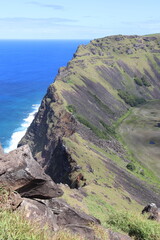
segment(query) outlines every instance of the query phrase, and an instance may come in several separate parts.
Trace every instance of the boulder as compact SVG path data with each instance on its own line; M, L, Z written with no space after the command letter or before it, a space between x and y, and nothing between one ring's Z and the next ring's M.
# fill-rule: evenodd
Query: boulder
M0 200L0 207L1 209L10 210L16 210L19 205L21 204L22 200L21 196L16 192L11 192L10 190L4 189L2 191L1 189Z
M46 200L42 200L43 203L50 208L51 208L55 215L56 213L57 217L57 224L60 226L68 226L72 224L77 225L83 225L88 226L93 223L96 224L100 224L100 221L94 217L86 214L83 212L79 211L67 204L64 200L55 198L55 199Z
M36 197L46 199L61 196L64 192L54 183L50 177L45 174L43 169L42 168L38 163L32 156L30 149L28 145L25 145L21 147L14 150L7 154L2 154L0 157L0 185L7 186L7 188L9 188L13 191L15 190L20 193L21 196L25 197L29 197L31 198Z
M109 236L109 240L131 240L133 239L128 236L117 232L114 232L111 230L108 231Z
M133 54L133 51L131 49L127 49L126 52L126 53L130 55L131 54Z
M160 222L160 208L157 207L155 203L150 203L152 204L148 204L147 207L146 205L142 211L142 214L147 213L149 213L149 215L148 219L156 220L156 221Z
M25 216L31 221L38 223L40 226L44 226L46 224L54 231L56 231L60 229L68 229L72 231L74 233L79 234L86 237L87 239L92 240L98 240L95 236L94 230L92 229L90 225L91 223L98 224L101 222L97 219L91 216L84 213L85 212L80 212L73 208L68 205L64 200L60 199L52 199L48 200L34 199L23 198L23 200L18 208L18 211L22 211L24 215Z
M52 229L53 231L57 231L59 228L56 223L56 217L53 212L52 209L48 208L46 205L39 201L33 200L34 199L23 198L23 200L21 204L18 209L20 212L21 210L25 217L35 224L36 223L42 227L43 227L46 225Z

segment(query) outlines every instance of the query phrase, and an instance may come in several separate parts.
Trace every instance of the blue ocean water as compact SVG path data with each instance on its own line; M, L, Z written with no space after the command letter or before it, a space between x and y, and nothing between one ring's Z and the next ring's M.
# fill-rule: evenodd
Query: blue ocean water
M59 67L66 65L68 61L72 59L73 55L79 44L85 44L89 42L86 40L1 40L0 43L0 141L6 152L7 152L15 148L18 142L24 134L27 128L33 119L35 113L38 109L40 103L50 83L52 83L58 71Z

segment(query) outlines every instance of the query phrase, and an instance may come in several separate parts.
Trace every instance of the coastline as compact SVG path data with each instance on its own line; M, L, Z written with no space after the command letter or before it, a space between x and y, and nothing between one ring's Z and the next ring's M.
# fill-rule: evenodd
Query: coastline
M19 128L15 129L12 134L9 140L8 139L8 144L4 148L4 152L7 153L8 153L13 150L17 148L18 143L25 134L27 130L27 129L30 125L33 120L35 115L37 112L39 108L40 104L33 104L32 106L32 110L26 118L24 118L22 123Z

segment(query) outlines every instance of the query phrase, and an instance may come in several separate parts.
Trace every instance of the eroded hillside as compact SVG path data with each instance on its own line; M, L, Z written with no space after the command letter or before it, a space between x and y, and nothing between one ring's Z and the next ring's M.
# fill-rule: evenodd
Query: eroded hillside
M69 203L76 207L81 207L85 212L90 213L99 218L103 221L108 210L116 208L129 209L139 212L143 205L149 202L154 202L159 206L160 192L160 186L158 178L141 162L137 161L134 155L124 143L117 129L125 117L130 114L130 109L151 100L160 98L160 35L140 37L142 36L120 36L108 37L91 41L88 45L80 45L73 58L66 67L60 68L54 83L49 87L46 95L35 118L24 137L19 144L19 146L28 143L34 156L56 183L67 183L70 187L61 184L61 187L64 191L64 196ZM133 171L125 166L134 162L135 168Z

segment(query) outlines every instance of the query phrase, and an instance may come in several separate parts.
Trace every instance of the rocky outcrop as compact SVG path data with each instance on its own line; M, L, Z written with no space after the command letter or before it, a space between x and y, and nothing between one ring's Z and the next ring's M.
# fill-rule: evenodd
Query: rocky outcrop
M0 184L7 187L8 188L13 191L16 190L21 196L33 198L33 197L44 198L51 198L60 196L63 194L62 190L58 188L56 184L53 182L51 178L44 173L44 171L40 165L36 162L31 153L29 147L25 145L7 154L2 154L0 158Z
M75 132L76 126L76 122L74 117L64 109L62 111L61 106L62 104L61 100L57 94L55 89L52 85L48 90L46 96L43 100L39 111L31 125L28 130L30 132L28 137L22 139L18 146L24 145L24 144L28 143L33 154L35 158L45 170L46 173L51 176L53 180L57 183L64 183L71 184L71 180L69 175L76 164L74 160L71 157L64 145L62 138L71 136ZM54 110L60 108L61 110Z
M59 199L45 200L34 199L29 199L23 198L23 200L18 209L20 211L22 210L25 215L26 215L28 219L38 222L40 226L44 226L46 223L53 231L57 231L60 229L68 229L83 236L87 237L87 239L97 239L95 238L94 237L94 232L92 228L89 226L92 224L100 224L99 220L82 212L78 211L70 206L63 200Z
M0 208L23 212L21 213L32 222L39 224L41 227L48 226L51 230L56 231L60 229L68 229L75 233L81 234L89 239L97 239L93 230L90 226L90 224L100 224L99 220L91 216L77 210L68 205L64 200L57 199L54 197L60 197L64 192L52 181L50 177L45 174L44 171L32 156L28 145L25 145L5 155L1 150L0 165L1 172L0 177L0 185L1 189L0 200Z

